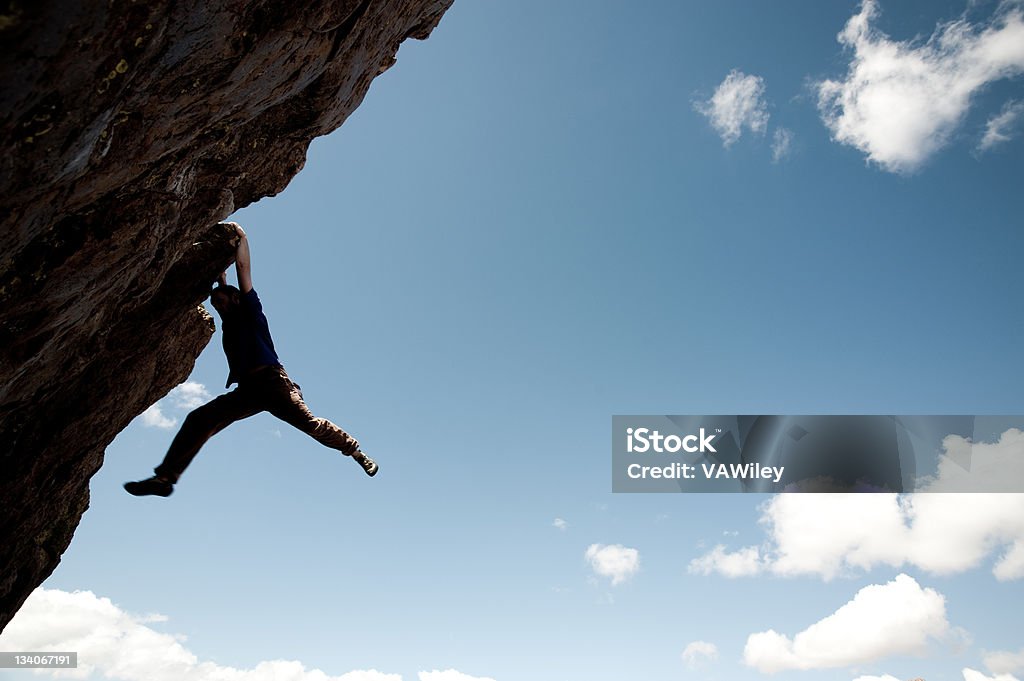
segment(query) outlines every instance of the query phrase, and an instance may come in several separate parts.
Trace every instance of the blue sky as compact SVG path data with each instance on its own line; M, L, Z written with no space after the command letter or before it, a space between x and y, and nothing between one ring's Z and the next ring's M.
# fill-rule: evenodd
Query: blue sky
M382 467L376 479L265 413L229 428L209 442L169 499L135 499L119 487L156 466L175 432L136 420L108 449L104 467L92 482L92 504L59 568L0 639L0 647L74 641L92 631L90 678L140 679L139 665L165 666L169 678L293 679L363 681L595 681L693 679L1024 679L1024 643L1016 625L1024 591L1024 497L1018 495L842 498L745 495L612 495L608 471L610 415L743 413L1024 414L1020 280L1024 102L1021 6L1016 2L637 3L525 2L456 2L427 42L406 44L341 130L312 143L306 167L282 194L237 212L253 246L253 273L282 361L314 410L352 432ZM191 400L218 394L227 373L218 335L197 362L190 388L160 403L164 419L181 421ZM0 678L30 678L27 672L1 671Z

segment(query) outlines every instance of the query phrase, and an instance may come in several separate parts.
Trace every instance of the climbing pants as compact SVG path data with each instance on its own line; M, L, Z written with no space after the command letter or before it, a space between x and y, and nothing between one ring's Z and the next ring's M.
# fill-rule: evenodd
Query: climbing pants
M359 443L343 430L328 420L314 416L304 402L300 387L292 381L281 366L268 366L257 370L241 379L235 389L192 411L173 440L163 461L155 470L156 474L175 483L208 439L232 423L265 411L309 435L322 444L350 456L359 450Z

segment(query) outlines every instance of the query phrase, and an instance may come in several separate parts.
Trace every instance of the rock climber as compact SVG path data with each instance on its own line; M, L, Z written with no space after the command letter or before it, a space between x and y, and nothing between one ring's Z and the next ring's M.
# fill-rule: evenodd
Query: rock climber
M378 464L360 450L358 442L341 428L326 419L315 417L305 403L299 386L290 379L278 358L261 302L252 284L250 250L246 234L238 223L225 223L235 229L237 240L235 259L238 287L226 284L226 272L221 274L209 298L222 320L223 347L230 368L226 388L237 382L237 387L190 412L153 476L144 480L123 484L126 491L135 496L169 496L184 471L208 439L234 422L265 411L309 435L325 446L338 450L355 460L370 477L378 472Z

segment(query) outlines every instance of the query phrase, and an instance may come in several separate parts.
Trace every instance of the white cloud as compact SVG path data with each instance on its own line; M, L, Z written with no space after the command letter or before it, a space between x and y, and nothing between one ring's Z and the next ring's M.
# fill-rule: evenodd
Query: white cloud
M790 638L772 630L749 635L743 654L744 663L766 674L793 669L800 670L836 668L864 664L893 655L920 654L926 652L929 641L943 638L950 631L945 610L945 598L933 589L923 588L911 577L901 574L885 585L870 585L858 591L852 600L831 614Z
M92 675L124 681L401 681L401 676L370 670L353 671L333 677L318 669L306 669L300 662L280 660L264 661L249 669L238 669L199 659L182 645L183 637L158 632L146 626L147 622L166 620L160 615L138 616L125 612L106 598L99 597L88 591L67 592L40 588L33 592L0 636L0 647L7 650L52 651L73 650L79 652L78 669L53 671L53 675L68 678L85 678Z
M1018 8L1004 10L985 25L972 24L963 19L939 25L927 42L894 41L871 25L879 13L877 0L864 0L859 13L850 19L837 39L854 53L847 73L842 80L825 80L817 85L819 110L834 139L865 152L869 160L892 172L911 172L947 143L970 107L972 97L989 83L1024 72L1024 17Z
M590 564L595 573L602 576L611 578L613 586L619 584L628 579L639 570L639 552L633 548L628 548L621 545L611 545L591 544L585 552L585 558Z
M916 494L903 497L893 494L780 494L762 506L761 524L767 528L768 538L765 547L749 547L730 553L720 547L690 563L690 571L702 574L717 573L729 576L745 576L765 571L783 576L816 575L828 580L847 572L881 566L898 567L909 564L935 574L948 575L975 568L987 557L1007 547L994 564L993 573L1000 580L1024 578L1024 494ZM754 551L762 552L760 562L753 562Z
M956 436L946 437L937 476L920 484L927 492L901 496L894 494L780 494L762 505L760 522L769 535L762 546L749 546L730 552L720 545L690 562L690 572L738 577L767 572L783 576L816 575L828 580L841 574L881 566L898 568L909 564L938 575L956 574L979 566L987 557L996 556L992 572L1001 581L1024 578L1024 493L977 493L935 494L933 490L966 489L969 483L982 490L1024 478L1024 432L1009 428L995 443L971 443ZM955 461L966 461L969 453L970 472Z
M181 409L194 409L210 400L211 396L203 384L191 381L187 381L173 388L166 398L172 400L175 406Z
M793 138L793 133L787 128L780 127L775 129L773 135L772 148L772 162L777 163L789 156L791 151Z
M1011 427L1001 435L998 441L991 443L976 443L957 435L948 435L943 441L944 452L940 457L936 476L918 480L916 489L921 492L1011 492L1020 488L1020 483L1024 478L1024 431ZM960 463L969 461L969 466Z
M962 673L965 681L1019 681L1018 678L1010 674L998 674L995 676L990 677L978 671L968 668L963 668Z
M152 405L141 414L142 421L145 426L166 429L172 428L177 422L176 418L169 417L163 413L160 402L157 402Z
M557 518L553 521L552 526L558 529L563 531L567 529L568 525L567 521L561 518Z
M897 678L887 674L882 676L872 676L874 675L859 676L852 681L902 681Z
M689 566L689 572L706 575L713 573L718 573L728 577L734 577L749 576L757 574L762 570L762 563L759 549L755 547L748 547L729 554L724 545L718 544L709 553L692 561Z
M708 101L694 103L694 108L708 119L712 126L722 139L724 146L728 147L738 140L744 128L760 135L765 133L769 116L764 98L765 89L764 80L757 76L748 75L734 69L726 77Z
M167 413L173 410L179 412L186 410L191 410L210 400L211 395L202 383L187 381L172 389L164 398L152 405L140 415L142 422L144 426L165 429L170 429L178 423L178 418Z
M999 651L987 652L983 655L983 660L986 666L991 672L999 674L1003 673L1024 672L1024 647L1018 652Z
M464 674L450 668L449 670L441 671L436 670L419 672L418 675L420 681L495 681L488 677L476 677Z
M689 643L685 648L681 655L682 659L690 669L695 669L699 667L704 663L713 661L718 658L718 650L716 645L712 643L698 640Z
M1017 123L1024 113L1024 102L1012 101L1006 104L999 113L987 121L985 132L978 146L978 151L986 151L1010 140L1014 136Z

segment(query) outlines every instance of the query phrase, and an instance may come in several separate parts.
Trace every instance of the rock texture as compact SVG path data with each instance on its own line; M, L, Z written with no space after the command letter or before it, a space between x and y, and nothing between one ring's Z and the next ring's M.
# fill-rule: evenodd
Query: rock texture
M216 224L234 210L282 190L303 165L309 141L338 127L362 100L373 78L393 64L400 43L407 37L425 39L453 0L311 0L301 3L260 0L215 0L160 3L137 0L16 0L0 4L0 236L0 630L5 626L30 592L54 570L88 504L88 481L101 465L105 446L136 416L187 376L213 331L213 321L200 306L213 280L232 260L227 228Z

